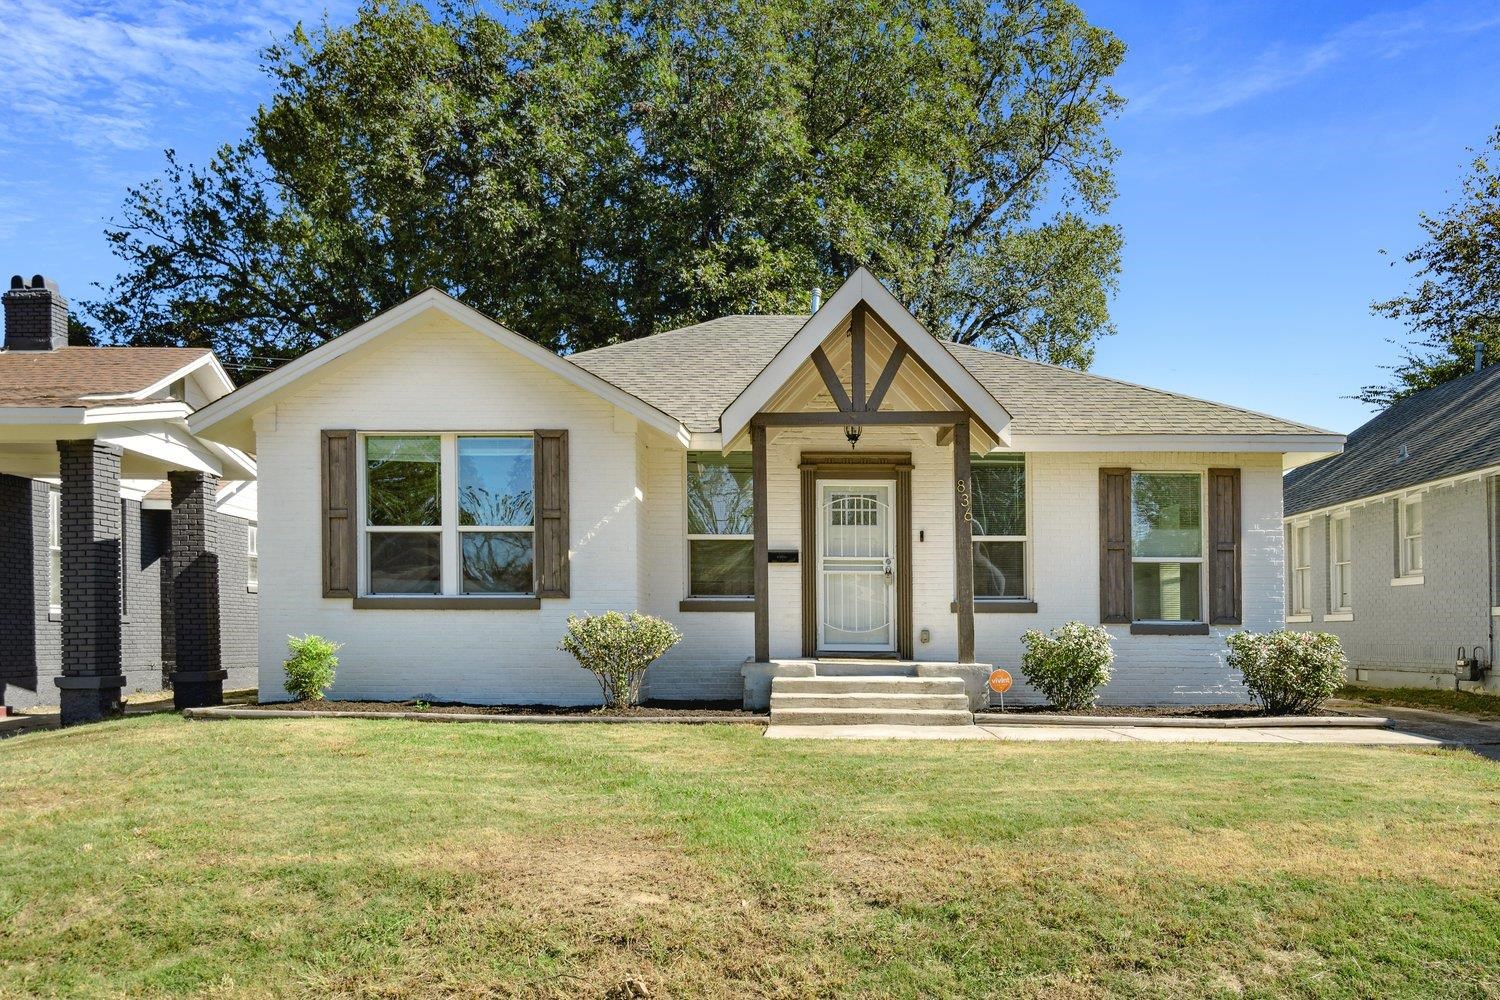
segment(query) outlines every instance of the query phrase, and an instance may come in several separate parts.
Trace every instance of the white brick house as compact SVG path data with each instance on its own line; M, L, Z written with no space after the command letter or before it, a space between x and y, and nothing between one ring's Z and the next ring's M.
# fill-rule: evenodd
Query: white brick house
M593 703L598 687L556 647L569 613L638 608L673 621L686 637L650 674L654 699L740 698L749 664L783 661L1018 664L1021 631L1077 620L1110 624L1119 664L1104 700L1121 704L1218 702L1245 697L1223 660L1224 633L1279 627L1282 619L1282 469L1340 449L1341 436L1255 413L935 340L869 273L860 270L812 316L735 316L561 359L437 291L428 291L195 414L194 432L257 453L260 474L261 696L280 692L284 637L314 631L345 644L334 695L345 698L423 698L482 703Z

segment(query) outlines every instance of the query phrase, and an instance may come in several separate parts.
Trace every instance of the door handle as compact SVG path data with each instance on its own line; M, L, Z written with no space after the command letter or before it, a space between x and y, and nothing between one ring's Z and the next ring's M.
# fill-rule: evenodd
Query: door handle
M893 576L893 561L891 557L886 557L884 561L884 572L887 577Z

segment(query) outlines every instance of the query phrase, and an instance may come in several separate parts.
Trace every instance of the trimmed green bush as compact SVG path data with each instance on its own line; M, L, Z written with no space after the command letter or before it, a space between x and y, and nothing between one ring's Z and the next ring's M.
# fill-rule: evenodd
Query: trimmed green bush
M1099 689L1109 681L1114 657L1109 633L1105 628L1074 621L1066 623L1049 634L1037 629L1026 630L1021 639L1026 648L1020 668L1028 683L1042 693L1055 708L1066 712L1094 707Z
M336 654L342 645L316 635L305 635L301 637L288 636L287 644L291 654L284 664L286 675L285 690L299 700L323 700L325 690L333 684L338 660Z
M610 611L599 615L570 615L567 621L567 631L558 648L573 655L582 667L595 675L603 694L604 708L633 707L639 700L641 683L650 665L682 639L681 633L670 623L647 614Z
M1338 636L1324 632L1298 632L1282 629L1267 633L1238 632L1227 636L1229 665L1241 672L1247 688L1269 715L1297 715L1312 713L1344 683L1347 661Z

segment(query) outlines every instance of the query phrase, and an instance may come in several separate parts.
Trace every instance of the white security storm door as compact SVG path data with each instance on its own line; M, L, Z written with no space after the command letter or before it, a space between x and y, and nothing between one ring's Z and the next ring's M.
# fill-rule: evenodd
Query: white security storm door
M819 647L824 650L857 652L888 651L895 649L895 587L893 498L895 493L894 481L820 482L818 535L819 581Z

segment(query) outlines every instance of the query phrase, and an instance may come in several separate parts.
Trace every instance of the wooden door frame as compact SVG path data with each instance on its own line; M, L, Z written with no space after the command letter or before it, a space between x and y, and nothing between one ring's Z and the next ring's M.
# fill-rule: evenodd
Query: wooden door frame
M810 658L824 655L818 648L817 593L817 534L819 481L824 480L880 479L895 481L894 524L896 571L896 649L894 653L853 653L846 651L829 652L828 656L913 659L911 471L913 466L910 452L803 452L799 465L801 476L801 602L803 655Z

